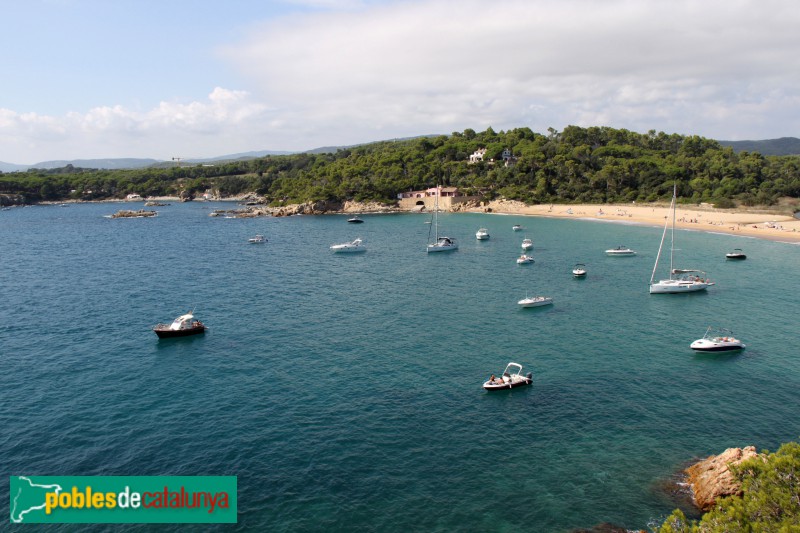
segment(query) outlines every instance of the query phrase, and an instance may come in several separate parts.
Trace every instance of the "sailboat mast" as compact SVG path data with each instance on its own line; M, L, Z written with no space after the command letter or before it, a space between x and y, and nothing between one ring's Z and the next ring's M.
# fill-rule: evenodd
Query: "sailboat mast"
M437 184L435 202L435 240L434 242L438 243L439 239L438 232L438 221L439 203L440 185Z
M651 276L650 285L653 285L660 258L664 243L668 225L669 225L669 218L665 216L665 222L664 229L662 233L662 237L656 259Z
M675 228L676 206L676 185L674 182L673 187L673 196L671 204L672 214L671 246L670 251L670 269L669 278L672 279L674 270L673 260L674 250L674 236Z

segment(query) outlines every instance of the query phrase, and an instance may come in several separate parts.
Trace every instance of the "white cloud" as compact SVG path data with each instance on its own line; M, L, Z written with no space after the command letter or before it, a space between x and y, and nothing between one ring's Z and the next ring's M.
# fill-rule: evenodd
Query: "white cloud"
M261 145L256 137L267 129L261 122L269 119L270 111L264 104L255 101L245 91L235 91L217 87L209 95L207 100L187 103L163 102L153 109L145 112L136 112L119 106L94 108L85 113L71 112L62 117L55 117L30 113L19 114L7 109L0 109L0 142L3 152L0 160L17 163L33 163L46 159L61 159L105 157L149 157L167 159L178 154L187 157L211 156L254 149ZM21 154L32 154L23 159Z
M219 57L240 72L239 90L216 88L204 100L188 102L165 100L150 110L134 110L115 104L57 117L0 109L0 160L25 163L47 158L211 156L258 149L293 150L431 133L526 126L540 132L572 124L620 127L644 132L652 129L724 139L758 139L800 134L800 31L800 10L783 0L603 0L500 0L490 3L475 0L385 1L357 0L294 0L295 11L250 27L239 40L219 50Z
M254 82L253 92L285 109L299 110L293 118L330 135L342 130L341 142L365 140L384 130L408 134L486 126L501 127L528 125L539 131L574 123L609 125L646 131L653 128L727 138L758 117L719 114L719 108L747 110L751 106L748 92L760 82L797 94L800 84L797 76L800 12L784 2L716 1L545 0L541 1L502 0L492 3L442 0L423 2L395 2L354 11L325 12L287 17L266 23L223 54ZM797 106L776 115L782 119L769 130L756 121L749 137L799 133ZM775 101L767 90L757 92L765 113L773 113L788 100Z

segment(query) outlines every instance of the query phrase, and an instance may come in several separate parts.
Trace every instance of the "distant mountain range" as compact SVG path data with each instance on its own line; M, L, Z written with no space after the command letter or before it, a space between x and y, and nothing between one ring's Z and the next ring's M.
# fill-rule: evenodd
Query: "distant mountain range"
M737 152L747 151L748 152L758 152L764 155L800 155L800 139L793 137L784 137L779 139L763 140L725 141L721 140L717 142L724 146L730 146Z
M49 169L60 168L70 165L81 168L104 169L133 169L154 166L175 165L174 160L160 161L155 159L137 158L113 158L109 159L86 159L45 161L30 165L13 164L0 161L0 172L10 172L25 171L31 168ZM800 155L800 139L793 137L784 137L779 139L761 140L729 141L719 140L720 145L732 147L736 152L758 152L764 155ZM184 159L182 163L197 164L251 159L273 155L289 155L299 153L334 153L340 149L352 148L359 145L349 146L331 146L318 148L301 152L281 151L253 151L199 159ZM424 135L419 137L431 137L436 135ZM410 137L397 140L405 140L418 137Z

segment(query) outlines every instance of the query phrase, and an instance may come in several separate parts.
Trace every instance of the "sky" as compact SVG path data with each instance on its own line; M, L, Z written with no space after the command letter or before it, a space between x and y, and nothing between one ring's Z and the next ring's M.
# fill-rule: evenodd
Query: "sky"
M772 139L800 134L800 10L794 0L272 0L0 0L0 161L23 165L55 159L211 157L253 151L297 151L421 135L528 127L539 133L572 125L623 128L643 133L653 130L725 140Z

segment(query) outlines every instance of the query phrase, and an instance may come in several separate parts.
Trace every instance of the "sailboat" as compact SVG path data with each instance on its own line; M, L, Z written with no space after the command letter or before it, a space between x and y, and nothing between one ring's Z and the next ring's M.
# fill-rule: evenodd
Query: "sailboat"
M674 185L670 210L672 217L671 224L672 228L670 248L670 273L669 278L655 281L656 273L670 221L667 217L661 242L651 277L649 289L650 294L695 292L706 289L715 283L708 280L705 272L693 269L675 269L673 263L676 208L676 185Z
M437 186L436 192L434 212L434 218L435 238L434 242L427 245L427 253L457 250L458 246L456 239L454 238L443 236L439 236L438 223L439 204L440 186Z

